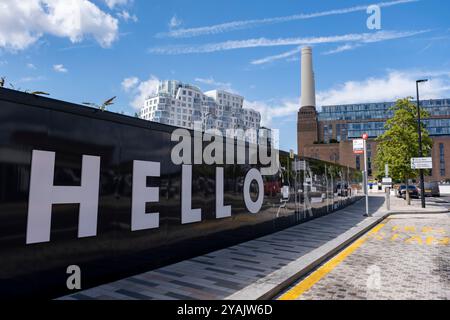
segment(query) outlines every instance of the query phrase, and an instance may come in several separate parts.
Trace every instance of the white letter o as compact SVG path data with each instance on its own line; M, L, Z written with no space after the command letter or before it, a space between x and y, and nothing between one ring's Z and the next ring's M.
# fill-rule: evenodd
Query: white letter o
M246 207L251 213L258 213L263 205L264 195L264 188L262 176L259 170L252 168L247 174L244 183L244 199ZM252 201L250 193L250 188L252 181L256 181L258 185L258 197L255 203Z

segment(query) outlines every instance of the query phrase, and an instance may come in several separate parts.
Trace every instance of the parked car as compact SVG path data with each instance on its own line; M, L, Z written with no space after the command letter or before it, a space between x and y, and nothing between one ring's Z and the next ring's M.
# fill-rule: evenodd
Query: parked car
M438 182L425 182L424 187L424 193L425 197L440 197L440 193L439 184ZM421 193L421 191L419 188L419 192Z
M408 192L411 198L419 198L419 190L416 186L412 185L408 186ZM405 199L406 197L406 187L405 185L401 185L398 191L399 193L397 196Z
M402 196L402 192L401 191L407 188L406 187L405 185L399 185L399 186L395 188L396 192L396 196L399 198L403 197Z

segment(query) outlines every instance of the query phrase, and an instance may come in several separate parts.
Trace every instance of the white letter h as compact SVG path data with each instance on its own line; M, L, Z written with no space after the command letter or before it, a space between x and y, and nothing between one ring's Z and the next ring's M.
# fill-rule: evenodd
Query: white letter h
M68 204L79 203L79 215L78 238L95 236L97 232L97 222L100 172L100 157L92 156L83 156L82 161L81 186L54 186L55 153L45 151L33 150L32 157L29 202L26 241L27 244L50 242L52 204Z

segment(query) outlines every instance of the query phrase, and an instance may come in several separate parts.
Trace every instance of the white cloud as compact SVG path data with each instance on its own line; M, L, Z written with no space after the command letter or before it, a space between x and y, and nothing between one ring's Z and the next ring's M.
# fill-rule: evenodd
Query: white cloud
M349 41L355 41L352 43L348 43L340 46L334 49L321 53L325 55L329 55L351 50L359 47L365 44L385 41L409 37L428 32L428 30L424 30L420 31L408 31L404 32L390 31L383 31L375 33L353 34L341 36L322 37L312 38L308 38L308 41L303 44L322 44L339 42L348 40ZM291 58L301 52L301 46L283 53L262 58L251 61L251 64L255 65L259 65L273 62L277 60L284 59L293 60Z
M174 15L169 22L169 28L175 28L179 27L182 23L182 20L178 19L179 18L175 15Z
M121 85L124 91L129 92L130 90L135 88L139 82L139 79L136 77L128 77L130 78L126 78L122 81Z
M196 82L212 86L217 87L215 88L225 90L229 91L232 91L231 84L231 83L220 82L216 81L213 77L208 77L210 78L196 78L195 80Z
M131 0L104 0L108 7L111 9L115 8L117 6L123 6L128 4L133 1Z
M444 71L408 70L404 71L390 70L385 76L374 78L370 78L360 81L349 81L326 90L319 91L317 94L317 105L319 110L321 106L327 105L378 102L391 102L397 99L410 96L415 98L415 81L420 78L428 78L430 81L421 85L421 99L450 98L450 70ZM277 101L278 100L260 101L246 101L245 106L255 109L261 113L263 126L276 126L281 119L291 118L295 119L296 114L300 106L300 98L293 98Z
M122 81L122 88L126 91L132 93L132 100L130 104L133 108L138 109L142 108L147 97L156 93L157 92L160 80L156 76L151 75L148 80L142 81L135 77L131 77L127 78Z
M264 64L272 62L278 60L282 59L289 58L297 54L301 51L301 47L298 47L294 49L277 55L270 56L263 58L251 61L251 64L256 65Z
M235 21L208 26L173 30L165 33L161 33L156 36L160 37L187 38L203 35L217 34L232 31L252 28L260 26L287 22L310 19L328 16L345 14L362 11L365 11L371 3L366 5L362 5L313 13L305 14L299 14L288 16L270 18ZM408 3L416 2L421 0L399 0L393 1L376 3L374 4L382 7L386 7Z
M360 44L346 44L336 48L322 53L324 55L330 55L339 53L352 50L357 48L361 46Z
M162 54L170 54L174 55L179 54L206 53L247 48L265 47L286 46L297 45L295 46L326 44L332 43L347 42L370 43L413 36L429 32L429 30L421 30L417 31L381 31L370 33L349 34L341 35L327 36L296 38L283 38L273 39L261 38L242 40L228 41L216 43L212 43L198 46L179 46L157 47L149 49L151 53Z
M53 70L56 72L63 73L67 73L68 71L66 67L63 67L65 66L61 64L57 64L53 66Z
M273 121L277 118L285 117L295 115L299 108L299 99L284 99L286 100L277 101L273 100L267 101L250 101L244 100L244 108L251 108L261 113L261 126L277 128L272 126L274 125Z
M27 63L27 68L35 70L36 68L36 66L35 65L31 63Z
M348 104L354 103L375 102L392 101L409 96L416 97L415 86L415 81L419 78L428 78L431 80L421 86L421 97L424 99L445 98L450 96L450 71L444 72L422 71L418 70L408 71L401 71L391 70L385 77L371 78L361 81L348 81L343 84L317 94L317 101L320 106L325 105Z
M126 10L122 10L122 12L120 12L117 14L118 16L119 17L126 22L130 21L137 22L138 20L137 16L133 14L131 14L127 11Z
M24 77L18 80L18 84L19 83L36 82L45 80L46 78L43 76L38 76L34 77L30 76L31 77Z
M2 0L0 3L0 48L5 48L13 50L22 50L33 44L44 35L47 34L58 37L69 38L72 43L77 43L82 41L86 37L92 37L103 47L108 47L118 38L118 20L98 8L94 3L89 0Z

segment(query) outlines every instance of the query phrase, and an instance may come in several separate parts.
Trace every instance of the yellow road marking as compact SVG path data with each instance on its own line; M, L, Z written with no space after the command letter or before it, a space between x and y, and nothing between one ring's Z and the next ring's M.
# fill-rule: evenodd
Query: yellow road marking
M433 228L431 227L423 227L422 232L423 233L429 233L433 231Z
M410 237L411 238L404 240L406 241L404 242L409 244L415 241L419 244L422 245L422 238L419 236L414 236Z
M391 237L391 241L394 241L399 238L399 234L395 234Z
M311 287L319 281L336 267L364 243L368 240L368 236L363 236L345 249L314 272L294 287L277 299L280 300L294 300L301 296L304 292L308 291ZM381 228L385 227L385 223L377 225L367 234L372 235L377 234Z
M433 245L433 244L435 240L435 238L431 236L428 236L426 239L426 244L429 245Z

